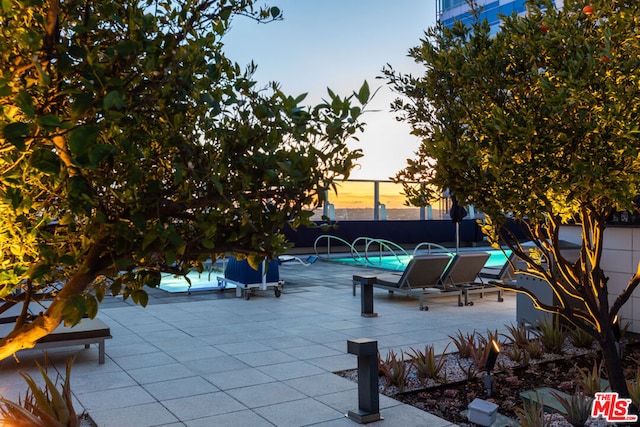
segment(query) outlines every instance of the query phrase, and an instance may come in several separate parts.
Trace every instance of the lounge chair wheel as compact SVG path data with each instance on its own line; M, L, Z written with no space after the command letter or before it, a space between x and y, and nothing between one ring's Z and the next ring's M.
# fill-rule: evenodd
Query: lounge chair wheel
M474 302L472 301L470 301L466 304L469 306L473 306L474 304Z
M458 305L459 306L461 307L465 305L461 302L459 302Z
M498 300L498 302L502 302L505 300L501 297L499 297Z
M428 311L429 309L429 308L425 306L419 309L422 311Z
M276 298L279 298L281 295L281 291L278 287L274 288L274 293Z

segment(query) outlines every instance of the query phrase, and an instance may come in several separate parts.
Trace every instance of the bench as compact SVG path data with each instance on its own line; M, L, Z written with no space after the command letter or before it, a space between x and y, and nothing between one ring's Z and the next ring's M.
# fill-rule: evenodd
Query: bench
M99 354L98 360L99 364L104 364L105 360L105 340L112 338L109 326L101 320L97 318L91 319L84 317L80 323L72 327L65 326L62 324L56 328L53 332L38 340L33 349L43 349L72 346L77 345L84 345L86 349L92 344L98 344ZM14 327L15 317L12 323L10 318L0 319L0 337L6 336Z

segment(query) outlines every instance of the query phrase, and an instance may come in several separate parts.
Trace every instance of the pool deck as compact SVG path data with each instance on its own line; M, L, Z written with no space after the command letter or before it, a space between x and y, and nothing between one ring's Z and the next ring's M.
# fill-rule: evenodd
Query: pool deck
M48 351L50 367L64 373L65 358L77 354L71 377L77 411L86 410L99 427L190 426L294 426L356 426L345 414L358 409L357 384L336 375L336 371L357 368L357 357L347 353L347 340L359 338L376 339L383 358L390 349L398 353L430 344L441 352L450 341L449 336L461 332L496 330L506 332L505 326L516 322L516 295L507 291L501 304L492 294L471 306L458 307L456 298L429 301L429 311L419 311L417 300L398 295L391 297L384 291L376 289L374 307L379 317L361 317L360 295L352 296L351 276L363 272L363 268L317 261L308 267L294 262L280 265L280 278L286 282L281 298L275 298L273 291L259 292L249 300L236 298L234 290L172 294L151 288L149 306L143 308L117 298L108 297L101 305L98 316L110 326L113 339L106 341L106 364L98 365L98 346L64 348ZM374 426L451 426L456 425L381 394L380 412L384 420L368 424ZM0 362L0 395L13 400L23 395L27 385L17 372L24 371L39 379L34 363L43 359L43 352L31 350L19 353L20 364L11 358Z

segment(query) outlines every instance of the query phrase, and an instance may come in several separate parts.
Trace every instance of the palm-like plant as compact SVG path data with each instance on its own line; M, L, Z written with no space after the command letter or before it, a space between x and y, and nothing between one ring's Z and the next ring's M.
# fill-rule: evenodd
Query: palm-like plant
M28 373L20 373L30 387L25 394L24 400L20 399L16 402L0 397L0 416L6 426L37 427L80 427L80 419L73 406L73 401L70 386L70 373L74 358L67 360L65 377L61 390L57 389L59 376L55 382L50 378L45 367L37 364L39 370L45 382L45 387L41 388Z

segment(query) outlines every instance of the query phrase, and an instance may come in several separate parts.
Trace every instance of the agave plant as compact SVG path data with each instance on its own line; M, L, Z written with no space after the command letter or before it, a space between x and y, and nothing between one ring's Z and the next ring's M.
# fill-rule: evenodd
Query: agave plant
M433 345L426 345L424 352L422 351L411 348L411 353L406 353L411 359L411 363L417 374L418 378L420 378L423 383L428 379L432 379L436 380L440 378L440 374L446 361L445 355L448 345L445 348L440 356L436 356Z
M59 374L55 382L49 377L46 369L37 364L45 383L44 389L38 386L32 377L26 373L21 373L29 387L23 400L19 398L17 403L4 398L0 398L0 419L8 426L35 427L80 427L80 419L73 406L73 401L70 386L70 373L74 358L67 360L65 377L61 391L57 389Z
M384 376L390 384L396 386L400 392L404 391L408 381L409 371L405 362L402 358L399 358L394 351L390 350L384 362L378 364L378 372Z
M464 334L459 330L455 336L449 336L456 347L460 357L465 358L470 357L473 351L477 347L476 338L476 333Z
M536 332L545 349L551 353L562 354L562 350L567 333L566 328L562 325L561 325L558 317L554 316L553 318L547 317L537 321L538 327L538 331Z
M531 337L531 333L525 324L521 323L515 325L505 325L509 333L510 334L501 334L511 342L514 348L525 349L528 347Z
M564 410L562 414L569 423L575 427L583 427L590 417L593 398L585 395L579 392L567 398L554 392L550 392L558 401L562 406Z
M588 349L592 347L595 342L595 338L590 334L582 329L578 328L573 328L569 330L569 334L574 345L579 348Z
M635 380L627 380L627 386L631 400L636 407L640 408L640 370L637 370Z
M550 422L545 419L542 402L536 392L537 400L523 401L523 408L516 408L515 411L518 418L519 425L522 427L546 427L550 425ZM536 401L540 402L539 406Z
M595 396L595 393L599 392L604 391L602 387L601 381L603 370L602 361L599 365L594 359L593 369L590 371L586 369L580 369L580 378L578 382L578 385L585 394L589 396Z

